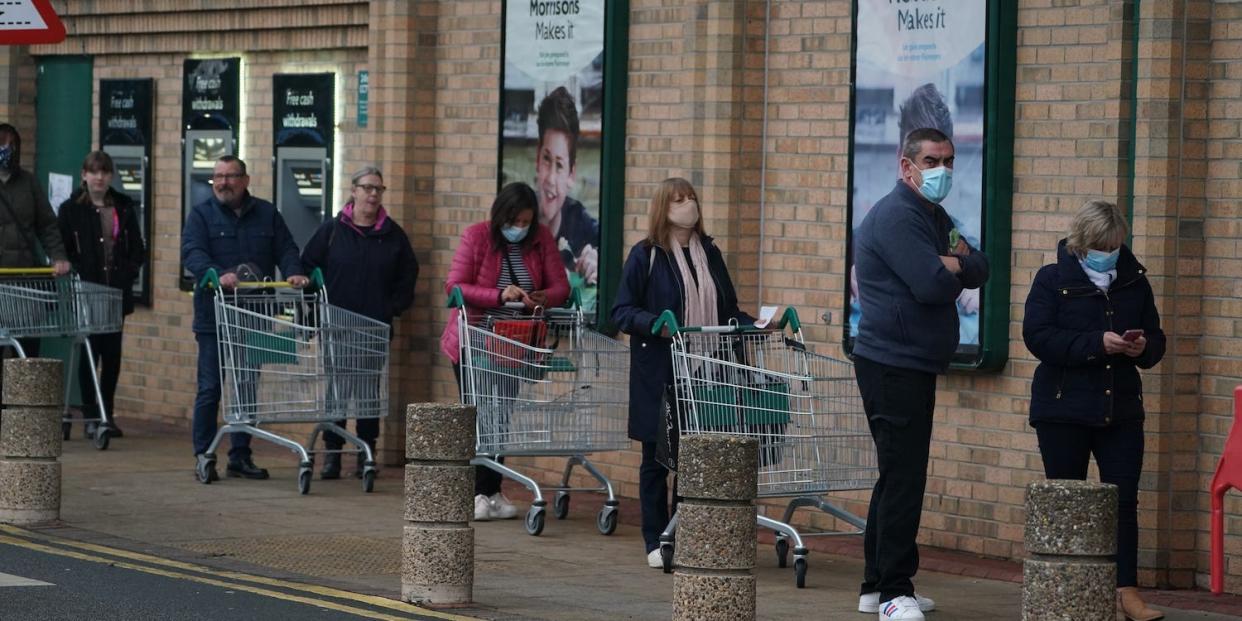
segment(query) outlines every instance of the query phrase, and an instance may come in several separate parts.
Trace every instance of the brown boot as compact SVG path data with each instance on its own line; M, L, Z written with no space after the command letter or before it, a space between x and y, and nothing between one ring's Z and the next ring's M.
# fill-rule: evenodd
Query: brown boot
M1119 606L1127 621L1156 621L1164 618L1164 614L1160 611L1149 608L1142 599L1136 587L1124 587L1118 589L1118 598Z

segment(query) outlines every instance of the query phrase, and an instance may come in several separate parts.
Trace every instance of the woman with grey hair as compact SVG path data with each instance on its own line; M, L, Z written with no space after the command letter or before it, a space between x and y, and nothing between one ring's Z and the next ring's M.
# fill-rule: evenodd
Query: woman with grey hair
M351 197L335 218L322 224L307 243L302 255L305 271L321 268L331 302L335 305L389 324L412 304L419 266L406 233L388 214L382 203L385 187L380 169L366 165L351 177ZM340 450L344 443L343 438L328 431L324 437L326 452L321 479L335 479L340 477L341 463ZM361 418L356 421L356 433L374 452L380 423L377 418ZM371 467L360 452L355 476L361 477L366 467ZM337 420L336 425L344 428L344 420Z
M1155 621L1164 615L1146 606L1137 590L1137 495L1144 449L1142 385L1138 369L1150 369L1162 359L1166 345L1147 272L1124 243L1129 229L1124 214L1112 202L1089 200L1074 217L1068 236L1058 243L1057 262L1039 269L1026 301L1022 332L1026 346L1039 361L1031 387L1030 424L1035 428L1047 479L1086 479L1090 456L1095 456L1101 481L1118 486L1117 567L1118 605L1128 620Z

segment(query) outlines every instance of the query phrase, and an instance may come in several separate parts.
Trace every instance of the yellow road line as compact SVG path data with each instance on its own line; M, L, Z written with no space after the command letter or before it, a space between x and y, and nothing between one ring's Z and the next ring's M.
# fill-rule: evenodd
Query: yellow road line
M255 575L217 569L150 555L57 537L0 524L0 530L16 537L24 537L126 559L198 573L204 573L231 580L238 580L362 603L368 605L450 621L480 621L476 618L432 610L383 597L356 593L328 587L287 581ZM13 543L20 546L22 541L0 536L0 542ZM97 562L114 562L108 559L88 558ZM174 575L194 580L199 578L182 574ZM77 558L78 553L63 551Z

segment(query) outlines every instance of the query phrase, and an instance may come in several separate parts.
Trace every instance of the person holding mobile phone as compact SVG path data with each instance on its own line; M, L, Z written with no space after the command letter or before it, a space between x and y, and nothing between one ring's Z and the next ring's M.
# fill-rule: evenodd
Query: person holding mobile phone
M1039 361L1031 386L1030 424L1035 428L1047 479L1086 479L1090 456L1094 456L1103 482L1117 485L1119 496L1116 561L1119 608L1131 621L1155 621L1164 615L1145 605L1137 590L1137 494L1144 450L1142 385L1138 369L1151 369L1164 355L1166 343L1146 270L1124 243L1129 229L1123 212L1114 204L1097 199L1085 203L1073 220L1067 237L1058 243L1057 262L1043 267L1037 273L1026 302L1022 333L1026 346Z

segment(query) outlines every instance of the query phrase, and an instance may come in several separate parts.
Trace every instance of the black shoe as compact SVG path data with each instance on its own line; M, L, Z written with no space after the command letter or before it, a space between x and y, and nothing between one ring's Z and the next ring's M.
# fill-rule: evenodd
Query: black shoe
M120 427L116 425L115 421L110 421L108 427L109 431L109 435L113 438L123 438L124 434Z
M233 478L243 478L259 480L270 478L267 470L256 466L250 457L244 459L237 461L230 460L226 470L227 476Z
M195 477L199 482L203 482L203 475L205 472L207 478L206 483L218 481L219 477L213 463L209 463L206 457L201 453L196 456L196 464Z
M341 453L328 453L324 455L324 463L320 475L322 480L334 480L340 478L341 470Z

